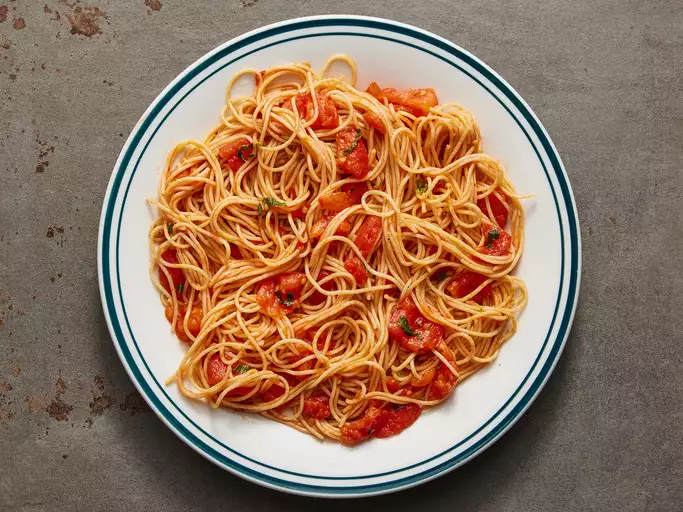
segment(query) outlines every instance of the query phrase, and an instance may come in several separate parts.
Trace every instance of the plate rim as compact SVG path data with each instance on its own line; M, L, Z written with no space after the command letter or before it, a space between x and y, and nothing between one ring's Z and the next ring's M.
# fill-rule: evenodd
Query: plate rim
M417 27L382 18L345 15L326 15L296 18L275 23L253 30L219 45L188 66L159 93L136 123L120 153L111 175L103 203L98 236L98 277L102 306L110 335L123 365L141 395L160 418L181 440L209 460L237 475L256 483L287 492L324 497L345 497L386 493L420 484L446 473L484 451L498 439L519 419L533 402L553 371L565 345L576 310L580 287L581 265L581 240L577 210L570 182L558 153L547 132L532 110L515 90L498 74L475 56L451 42ZM476 449L471 454L456 454L433 468L399 479L356 487L324 487L278 479L246 467L228 457L238 468L230 467L202 449L189 439L196 437L181 424L173 425L171 420L178 420L170 410L160 411L154 401L158 399L153 391L148 395L142 384L149 385L145 376L140 373L143 382L139 381L122 350L128 344L113 325L105 289L104 250L110 240L104 241L105 219L112 203L112 211L116 210L116 197L111 195L118 177L122 177L128 167L120 168L126 154L134 154L137 146L132 144L151 112L165 103L166 95L189 75L203 70L198 68L217 54L238 43L250 44L271 35L270 31L290 27L285 32L296 32L298 26L309 22L321 22L316 28L359 25L363 28L373 28L398 33L429 44L440 42L438 46L460 60L465 60L486 78L513 103L528 123L540 142L558 181L558 190L564 201L556 201L560 225L564 216L559 210L560 203L565 207L569 238L561 247L562 254L570 246L568 293L564 310L559 317L558 331L543 366L518 404L481 439L475 445ZM293 473L308 478L339 480L367 479L407 470L425 463L424 461L397 470L374 475L330 478ZM286 470L270 467L277 472L292 473ZM261 36L250 43L244 43L255 36ZM453 459L461 458L460 462L452 463ZM449 448L436 458L455 448ZM564 281L565 275L561 273L560 280ZM562 294L558 294L558 303L562 298ZM552 336L552 326L547 337ZM533 150L538 151L532 141ZM121 204L122 215L125 204Z

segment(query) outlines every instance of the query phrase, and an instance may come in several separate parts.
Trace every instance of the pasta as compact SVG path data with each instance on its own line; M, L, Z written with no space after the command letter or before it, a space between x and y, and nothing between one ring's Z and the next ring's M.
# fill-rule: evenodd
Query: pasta
M159 212L149 233L152 252L151 273L173 330L189 347L172 379L185 396L237 410L254 412L312 435L352 445L373 437L387 437L408 428L424 410L446 399L457 384L495 359L501 346L516 331L516 316L526 304L525 283L511 274L523 251L523 210L500 162L484 153L480 133L472 114L456 104L439 104L433 89L395 90L372 85L364 92L355 88L356 64L346 56L333 56L319 74L307 63L243 70L230 82L220 124L203 141L185 140L170 153L159 183L158 199L149 199ZM233 98L234 82L252 77L256 83L252 96ZM350 83L328 74L332 62L350 67Z

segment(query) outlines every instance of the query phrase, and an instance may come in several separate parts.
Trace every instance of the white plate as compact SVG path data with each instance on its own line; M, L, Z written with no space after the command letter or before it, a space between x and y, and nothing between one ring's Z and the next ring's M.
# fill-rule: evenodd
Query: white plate
M474 56L442 38L410 26L386 20L351 16L300 18L271 25L225 43L191 65L160 94L137 123L120 154L107 190L100 222L98 264L101 297L110 333L121 359L135 385L156 413L183 441L211 461L240 476L265 486L293 493L331 497L358 496L390 492L422 483L457 467L486 449L520 417L546 382L562 351L574 314L580 278L580 242L576 209L568 179L551 140L530 108L503 79ZM157 183L168 152L182 139L203 139L218 122L228 80L243 67L263 68L294 61L307 61L319 69L330 54L346 53L358 63L360 89L372 81L391 87L434 87L442 102L456 102L473 111L481 127L485 151L503 162L518 192L536 194L524 202L526 217L526 241L523 257L516 271L529 287L529 304L520 318L518 333L505 344L496 362L463 383L446 403L425 413L410 429L392 438L368 442L353 448L320 441L277 423L254 416L247 417L186 399L173 387L162 384L176 368L185 347L173 339L156 292L148 277L149 253L147 234L153 214L144 199L157 194Z

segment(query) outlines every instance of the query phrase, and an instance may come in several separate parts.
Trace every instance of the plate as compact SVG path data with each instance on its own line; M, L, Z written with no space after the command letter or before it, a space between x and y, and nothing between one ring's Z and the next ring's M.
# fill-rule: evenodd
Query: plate
M268 26L229 41L192 64L161 92L133 129L117 161L104 200L98 240L98 270L102 304L113 342L129 375L152 409L177 436L206 458L233 473L258 484L293 493L326 497L346 497L386 493L416 485L448 472L476 456L498 439L526 410L542 388L560 357L575 311L580 279L580 240L576 208L567 176L550 138L528 105L502 78L473 55L442 38L415 27L383 19L349 16L327 16L294 19ZM157 294L148 277L149 262L148 229L154 215L144 198L156 196L158 180L168 153L181 139L203 139L218 122L227 83L237 71L248 66L259 69L294 61L308 61L318 70L331 54L345 53L357 61L359 89L373 81L399 88L434 87L442 102L457 102L476 114L486 152L503 162L517 191L534 197L525 200L526 232L524 254L515 272L528 284L529 304L519 319L518 332L504 345L497 360L457 387L451 399L422 415L415 425L397 436L351 448L313 438L261 417L211 409L207 404L185 398L172 386L163 385L182 357L184 347L172 336Z

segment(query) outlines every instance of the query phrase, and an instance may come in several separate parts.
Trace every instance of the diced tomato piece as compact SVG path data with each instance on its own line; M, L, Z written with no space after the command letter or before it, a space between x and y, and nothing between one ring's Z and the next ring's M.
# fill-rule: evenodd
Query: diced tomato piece
M209 359L207 366L207 376L208 384L212 387L219 383L224 379L228 369L228 365L224 363L218 353L214 353Z
M316 94L316 98L318 105L318 116L315 121L311 125L311 129L321 129L319 128L329 129L336 128L339 124L339 117L337 109L333 100L326 94L318 92ZM311 105L311 111L312 109L312 103Z
M386 134L386 127L379 115L374 112L370 111L366 111L363 115L363 119L367 122L366 123L377 131L382 134Z
M381 101L386 98L382 90L376 82L372 82L368 87L366 91L368 93L376 98L380 101Z
M327 227L334 217L335 213L325 213L321 218L313 224L309 234L310 238L316 240L321 238ZM337 236L347 236L351 230L351 225L348 219L344 219L333 234Z
M178 316L176 322L175 331L176 335L181 341L190 342L191 340L188 333L195 337L201 332L201 322L203 315L201 308L197 307L191 309L187 324L187 332L184 327L184 321L187 311L187 306L181 303L178 307ZM173 318L173 305L170 305L165 308L165 315L169 322L172 322Z
M382 218L375 216L367 216L366 218L356 233L355 244L358 248L363 256L367 259L380 238L382 231Z
M489 216L487 205L487 198L490 205L490 208L494 219L500 228L505 228L509 213L505 199L505 197L500 189L495 189L500 195L502 199L500 199L494 194L490 194L486 197L477 201L477 205L486 216Z
M264 402L270 402L275 400L281 397L285 392L285 388L278 384L274 384L264 392L260 396Z
M401 389L401 387L399 381L392 377L388 377L386 381L387 390L391 393L395 393Z
M388 420L388 417L384 409L370 406L366 411L363 417L357 420L344 424L341 428L341 442L346 445L354 445L368 439L374 435L376 431L385 425Z
M340 211L355 205L360 204L363 196L368 189L367 183L364 182L342 185L341 191L332 193L321 197L319 199L321 206L325 209L336 211Z
M329 397L323 392L318 392L304 399L303 415L311 418L320 419L324 419L330 416L331 413L329 403Z
M444 327L439 324L430 321L425 318L411 299L408 297L402 300L394 309L391 315L388 328L390 337L397 343L405 348L414 352L420 352L432 350L442 341L444 333Z
M230 250L231 258L236 259L243 259L242 253L241 252L238 246L234 244L231 244Z
M337 163L340 169L358 179L364 178L369 173L369 167L367 147L365 142L362 136L360 128L348 127L336 133L337 159Z
M325 302L327 297L322 293L316 290L309 298L309 302L315 305ZM321 284L322 290L330 291L334 289L335 284L333 280L331 280ZM318 275L318 280L319 282L327 277L332 274L325 270L321 270Z
M512 239L509 233L485 221L482 226L482 232L484 239L484 245L480 249L481 253L494 256L504 256L510 253Z
M399 433L409 427L415 422L422 412L422 408L419 404L413 403L408 403L404 404L393 404L386 409L386 420L384 424L376 429L375 436L378 438L385 438Z
M282 316L283 310L280 305L275 294L277 287L277 282L275 278L269 278L262 281L261 282L256 295L256 300L264 313L272 317Z
M420 110L407 106L394 104L394 109L395 107L396 112L405 112L412 115L416 117L421 117L422 114Z
M305 202L302 206L295 210L291 212L290 212L293 217L302 219L305 218L306 214L309 209L309 207Z
M489 278L482 274L466 270L455 276L447 286L447 290L454 298L461 298L467 296L475 290ZM475 295L472 299L476 302L481 304L485 298L491 295L491 285L489 284L482 289L479 293Z
M186 281L183 270L179 268L166 267L171 279L171 283L170 284L165 274L162 270L159 270L159 281L163 288L171 295L171 286L174 288L177 294L181 293L181 289L185 287ZM177 254L175 249L166 249L161 255L162 260L170 264L178 264Z
M441 399L448 395L456 385L458 378L442 361L437 367L434 378L430 384L428 395L431 398ZM450 364L457 370L457 366L455 356L449 347L446 346L445 343L441 343L438 348L439 351Z
M225 144L219 148L219 157L226 162L233 172L237 172L246 161L255 156L254 147L247 139L238 139L238 140Z
M400 106L417 117L423 116L428 114L431 107L436 107L438 104L438 99L435 91L430 88L403 90L399 90L392 88L388 88L380 89L378 85L373 82L368 88L367 92L381 101L385 99L390 103Z
M344 262L344 268L355 278L356 284L360 286L364 285L368 278L368 274L361 260L354 256Z
M267 278L260 283L256 296L256 300L263 312L272 317L277 317L291 313L297 306L301 290L307 279L304 273L296 272L290 272L281 274L275 277Z
M279 283L279 287L282 292L296 292L300 291L303 286L307 281L306 274L299 272L289 272L278 275Z
M436 371L433 367L423 372L417 379L414 375L411 379L411 386L416 387L426 387L431 383L435 376Z

